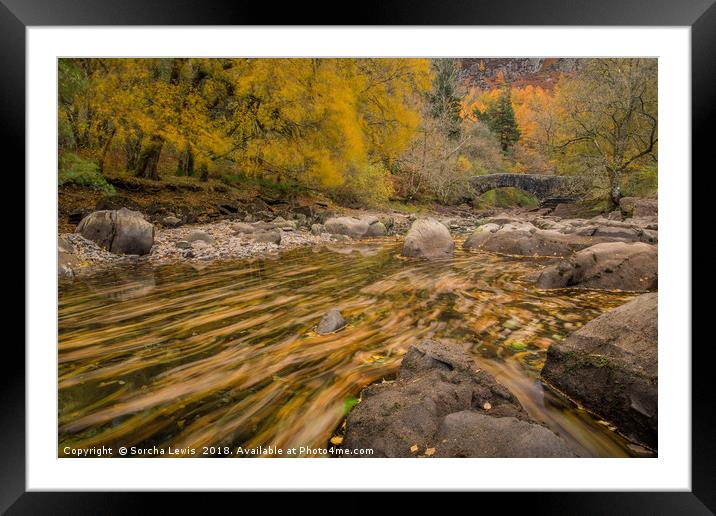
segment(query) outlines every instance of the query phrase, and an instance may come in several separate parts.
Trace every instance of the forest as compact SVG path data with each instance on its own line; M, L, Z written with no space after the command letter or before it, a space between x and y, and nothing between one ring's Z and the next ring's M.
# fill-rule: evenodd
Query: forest
M452 59L384 58L270 58L60 59L58 73L58 457L87 457L90 449L139 458L178 454L184 457L656 457L658 453L658 61L644 58L475 58Z
M594 180L589 202L604 210L614 209L622 196L646 196L655 192L658 149L657 63L655 59L581 59L576 67L539 84L512 84L499 69L488 85L478 83L462 59L213 59L191 58L145 59L73 59L59 59L58 97L59 183L82 185L112 191L111 178L126 175L158 181L180 176L203 181L217 180L233 187L256 181L325 194L340 204L377 207L390 202L458 204L470 198L467 178L496 172L589 176ZM486 193L481 203L529 203L523 191ZM477 72L491 60L478 60Z

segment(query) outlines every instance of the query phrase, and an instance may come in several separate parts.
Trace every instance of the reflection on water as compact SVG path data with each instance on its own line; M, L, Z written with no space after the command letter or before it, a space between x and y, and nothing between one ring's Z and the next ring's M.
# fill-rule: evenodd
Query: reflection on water
M538 378L547 348L599 314L630 299L634 295L584 291L538 291L527 277L544 266L544 259L504 257L458 250L455 259L431 262L401 259L399 242L382 242L363 244L353 253L344 248L292 251L271 259L235 262L196 267L186 264L108 274L86 281L61 286L59 300L59 455L65 446L130 446L183 448L209 446L325 447L353 398L368 384L394 375L409 344L430 336L471 350L480 366L492 373L518 397L529 413L569 440L585 456L631 456L627 443L603 424L552 392L545 392ZM321 337L312 330L325 310L338 307L349 323L345 330Z

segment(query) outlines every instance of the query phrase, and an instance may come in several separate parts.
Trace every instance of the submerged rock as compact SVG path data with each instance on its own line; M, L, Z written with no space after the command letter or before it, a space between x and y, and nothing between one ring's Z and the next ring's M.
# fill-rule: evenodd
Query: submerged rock
M618 430L632 440L645 444L653 448L657 448L658 340L658 303L657 292L642 295L631 301L596 318L561 342L553 344L549 349L546 362L541 374L543 379L579 402L586 408L617 426Z
M116 211L106 210L92 212L81 221L76 230L79 234L115 254L128 254L143 255L150 252L154 239L154 226L145 220L140 212L122 208Z
M567 287L635 291L648 291L657 289L658 267L657 250L655 246L643 243L608 242L595 245L577 252L571 259L549 267L540 274L536 283L538 288L562 288Z
M361 394L362 401L354 407L347 419L344 443L345 448L370 448L374 450L372 457L412 457L422 455L442 457L571 457L575 456L564 441L550 430L532 421L517 399L490 375L475 368L473 358L459 346L428 340L410 347L401 364L397 381L373 385L364 389Z
M333 309L327 312L322 318L317 327L316 332L321 335L325 335L337 331L342 328L345 327L346 323L339 310Z
M409 257L420 257L430 259L434 259L452 257L454 250L454 242L447 227L433 218L423 218L415 221L411 226L406 236L401 255Z

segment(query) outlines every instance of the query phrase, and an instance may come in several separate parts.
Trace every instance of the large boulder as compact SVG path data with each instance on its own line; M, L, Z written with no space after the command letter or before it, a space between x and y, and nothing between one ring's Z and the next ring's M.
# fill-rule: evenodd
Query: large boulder
M562 288L566 287L634 291L645 291L656 290L658 277L658 257L656 247L645 243L608 242L595 245L582 250L569 259L546 268L537 279L537 288Z
M541 374L544 380L577 401L589 410L615 425L620 432L632 440L657 449L658 340L657 293L649 293L640 296L626 304L607 312L593 320L561 342L553 344L549 349L546 362Z
M508 224L496 230L494 228L494 223L479 227L463 244L464 249L473 249L477 248L502 254L529 256L568 256L577 248L588 245L580 239L566 236L555 231L537 229L533 224Z
M402 255L410 257L420 257L430 259L444 258L453 256L454 248L454 243L447 227L436 220L432 218L422 218L413 222L406 236L403 247Z
M336 234L345 235L355 239L361 239L366 233L370 225L368 221L351 217L333 217L326 220L324 226L326 231L331 234Z
M402 362L397 381L372 385L362 391L361 400L348 415L344 443L345 448L372 448L374 457L412 457L419 456L458 457L574 457L573 453L562 439L546 428L531 420L516 398L490 375L476 369L473 358L458 345L450 345L428 340L410 347Z
M143 255L150 252L154 239L154 226L145 220L140 212L122 208L118 210L104 210L92 212L82 220L76 229L77 233L115 254L126 254Z
M646 217L658 217L658 199L644 199L638 199L634 204L633 217L637 218Z
M622 197L619 201L619 206L620 210L624 216L629 217L633 216L634 207L635 203L640 198L634 197Z

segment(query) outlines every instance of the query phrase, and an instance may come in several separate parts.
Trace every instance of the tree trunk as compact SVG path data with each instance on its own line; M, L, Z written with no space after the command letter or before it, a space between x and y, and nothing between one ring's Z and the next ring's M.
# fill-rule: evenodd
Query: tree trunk
M104 166L106 159L107 154L113 138L116 133L116 128L113 128L110 133L106 141L103 146L99 160L98 165L100 173L104 173Z
M205 163L201 163L199 167L200 176L200 180L204 182L208 181L208 165Z
M184 149L181 153L178 161L176 176L194 176L194 159L193 152L191 148L190 144L187 143Z
M136 170L138 161L142 146L142 137L131 137L127 136L124 143L124 147L126 154L126 171L132 171Z
M615 209L619 206L619 202L621 197L620 182L623 170L616 170L611 173L610 196L611 208Z
M140 153L137 161L137 165L134 172L136 176L154 180L159 180L157 168L161 151L163 147L164 141L162 137L158 135L153 135L144 145Z

